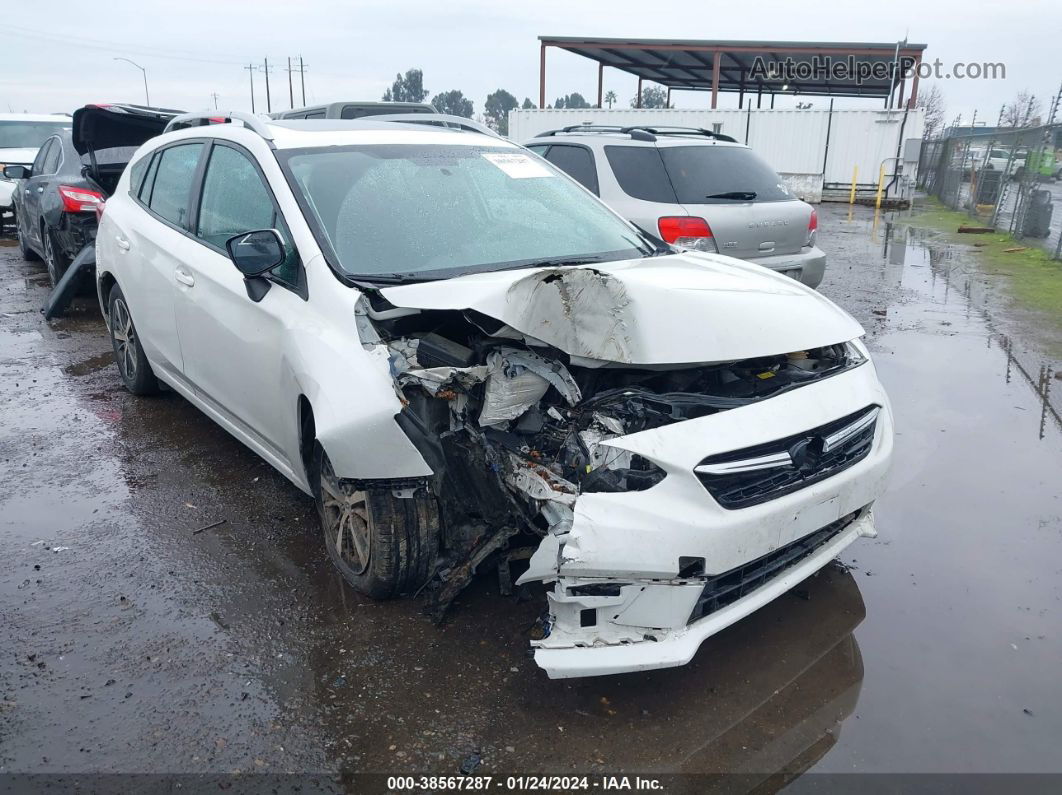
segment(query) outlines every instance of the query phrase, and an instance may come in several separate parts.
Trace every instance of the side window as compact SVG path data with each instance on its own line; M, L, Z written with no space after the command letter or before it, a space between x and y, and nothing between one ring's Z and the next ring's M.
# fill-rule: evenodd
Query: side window
M50 142L50 146L45 159L43 166L42 174L51 175L57 172L62 151L62 143L57 139L53 138Z
M605 152L609 163L622 190L629 196L647 201L667 203L679 203L666 171L657 147L605 146Z
M323 110L319 110L307 113L305 117L307 119L312 119L325 118L325 111Z
M130 167L130 184L129 191L131 195L138 196L148 166L151 160L151 156L147 155L139 160Z
M44 164L48 156L51 149L56 143L54 139L48 139L40 148L35 158L31 168L31 172L33 176L38 176L44 173Z
M546 157L551 163L567 173L596 195L599 194L598 179L593 155L589 149L579 146L554 144L550 149Z
M161 152L148 205L152 211L164 219L186 229L189 212L189 195L203 145L201 142L170 147Z
M256 230L276 228L284 242L286 255L285 262L271 272L275 277L292 284L297 283L298 258L288 228L276 210L272 195L255 166L244 154L228 146L215 145L208 164L202 190L196 235L209 244L224 250L226 241L235 235Z
M529 145L525 147L537 155L541 157L546 157L546 153L549 148L549 144L541 144L539 145Z

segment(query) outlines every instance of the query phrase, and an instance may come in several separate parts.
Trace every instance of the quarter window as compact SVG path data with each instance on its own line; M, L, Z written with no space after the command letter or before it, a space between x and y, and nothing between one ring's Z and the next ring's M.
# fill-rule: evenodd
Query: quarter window
M272 272L274 276L288 283L296 284L298 259L287 226L277 212L272 195L255 166L244 154L228 146L214 145L204 180L196 233L204 242L223 250L227 241L234 236L251 231L276 228L284 242L286 255L285 262Z
M656 147L606 146L605 151L609 163L622 190L631 197L648 201L662 203L677 203L677 198L659 153Z
M130 184L129 191L131 195L137 196L148 166L151 160L151 155L142 158L135 163L130 168Z
M182 228L187 228L190 191L203 145L198 143L173 146L164 150L159 155L160 161L156 169L155 177L148 204L152 211L162 218Z

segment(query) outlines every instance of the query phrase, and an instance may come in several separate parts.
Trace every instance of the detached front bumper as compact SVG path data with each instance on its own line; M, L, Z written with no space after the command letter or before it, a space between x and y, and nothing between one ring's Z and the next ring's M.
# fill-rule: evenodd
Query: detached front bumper
M824 567L847 547L861 537L877 537L872 512L868 509L848 525L840 533L809 556L741 599L680 629L652 636L656 639L593 647L537 648L534 657L536 663L553 679L606 675L681 666L690 661L704 640L761 608ZM681 590L673 594L681 600L699 596L703 585L667 586Z
M706 638L755 611L818 570L858 538L875 535L871 506L883 489L892 455L892 419L889 404L870 361L852 370L751 405L611 440L609 444L646 457L668 474L658 485L641 492L581 494L576 500L571 530L545 538L521 581L539 580L557 583L548 595L550 619L549 635L533 642L536 662L553 678L600 675L684 665ZM805 434L873 405L880 407L868 452L832 475L746 507L728 509L717 503L695 471L705 459Z
M788 275L807 286L813 288L817 287L822 281L826 264L826 254L816 246L805 246L799 253L758 258L749 258L748 261Z

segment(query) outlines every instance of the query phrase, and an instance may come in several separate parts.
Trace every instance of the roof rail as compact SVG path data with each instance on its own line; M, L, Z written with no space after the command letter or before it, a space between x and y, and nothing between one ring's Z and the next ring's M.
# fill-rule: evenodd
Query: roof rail
M375 115L363 117L359 120L372 122L383 121L401 123L407 123L441 127L458 131L474 132L489 135L493 137L500 137L498 133L487 126L464 117L446 114L410 113L395 113L397 114Z
M583 132L608 132L628 134L633 140L653 141L657 140L652 134L640 127L625 127L617 125L578 124L580 125L571 125L560 129L547 131L540 133L535 137L550 137L560 133Z
M539 138L554 136L561 133L584 132L618 133L629 135L632 139L651 142L656 141L658 135L693 135L704 136L723 141L736 143L736 139L726 135L702 128L686 127L663 125L633 125L627 126L613 125L582 124L568 126L561 129L545 131L535 136Z
M738 142L732 137L727 135L703 128L678 126L676 125L637 125L625 129L629 130L639 129L655 135L697 135L704 136L727 142Z
M247 128L251 130L267 141L272 141L274 137L266 122L256 115L242 111L222 111L208 110L186 113L177 116L170 121L164 129L164 133L187 128L220 123L230 123L234 121L239 121Z

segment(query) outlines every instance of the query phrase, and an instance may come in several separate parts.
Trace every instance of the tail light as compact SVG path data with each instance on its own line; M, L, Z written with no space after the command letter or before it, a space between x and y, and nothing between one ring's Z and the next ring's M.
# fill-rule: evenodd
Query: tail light
M662 239L669 243L686 248L701 251L714 251L715 247L712 232L708 224L703 218L687 216L660 217L658 221L658 228Z
M103 202L104 197L101 193L87 189L61 185L57 187L63 204L63 211L73 213L94 211L99 204Z
M97 224L101 222L105 208L106 200L100 200L95 206L95 212L97 220Z
M817 230L818 222L817 209L812 208L808 225L806 246L813 246Z

